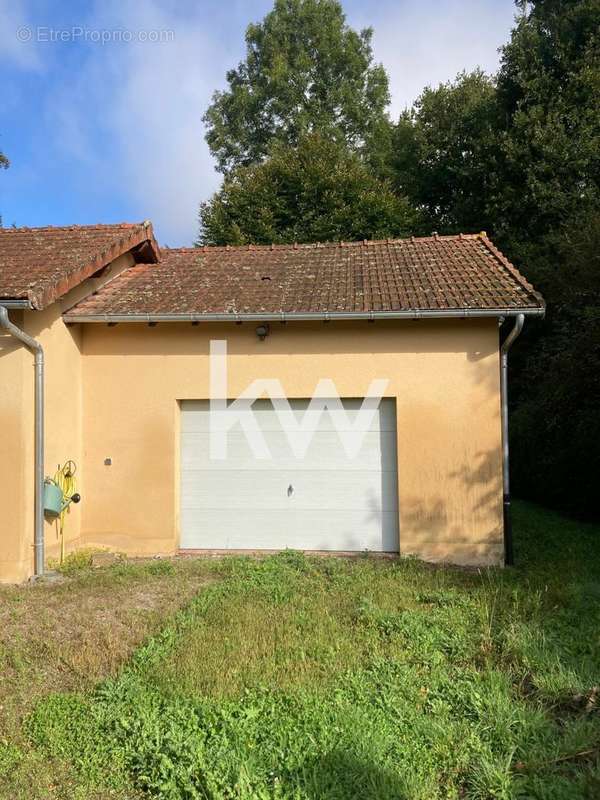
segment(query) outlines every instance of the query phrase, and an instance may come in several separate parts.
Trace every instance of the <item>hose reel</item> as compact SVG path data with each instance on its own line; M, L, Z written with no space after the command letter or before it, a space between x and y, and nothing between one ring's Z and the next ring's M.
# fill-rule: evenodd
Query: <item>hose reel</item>
M80 494L76 492L76 485L75 476L77 467L74 461L68 460L62 466L59 464L53 478L46 477L44 483L44 513L49 519L56 520L57 526L57 534L60 539L60 563L64 561L64 531L65 515L69 513L71 504L80 502L81 498Z

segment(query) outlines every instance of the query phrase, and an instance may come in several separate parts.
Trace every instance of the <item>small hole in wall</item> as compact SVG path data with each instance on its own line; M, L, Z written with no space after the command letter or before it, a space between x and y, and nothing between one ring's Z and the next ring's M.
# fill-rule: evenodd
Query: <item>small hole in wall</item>
M108 466L112 465L112 458L110 457L106 457L104 460L104 465Z
M262 276L261 279L263 281L271 281L271 277L269 276Z

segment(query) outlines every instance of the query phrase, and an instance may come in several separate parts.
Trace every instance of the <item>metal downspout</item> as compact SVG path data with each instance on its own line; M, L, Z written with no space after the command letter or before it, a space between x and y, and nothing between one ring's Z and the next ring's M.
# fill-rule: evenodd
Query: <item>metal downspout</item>
M510 485L509 454L508 405L508 352L514 342L520 334L524 325L524 314L517 314L514 324L501 347L501 412L502 446L503 496L503 516L505 561L505 565L512 565L514 561L511 510Z
M15 325L9 318L7 308L0 304L0 326L34 353L35 361L35 455L34 465L35 481L35 521L34 544L34 568L35 576L40 578L44 573L44 512L43 503L44 481L44 352L41 344Z

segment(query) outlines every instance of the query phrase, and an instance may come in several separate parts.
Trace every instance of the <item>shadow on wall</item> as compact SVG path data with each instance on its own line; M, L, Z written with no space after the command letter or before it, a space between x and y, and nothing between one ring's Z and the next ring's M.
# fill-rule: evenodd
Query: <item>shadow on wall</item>
M467 361L472 365L471 378L474 386L482 386L491 394L498 396L499 403L500 379L500 361L499 357L500 347L500 342L498 337L493 351L489 350L466 351L466 355ZM490 365L487 359L492 353L493 352L498 354L497 368L490 369ZM500 413L500 408L498 405L498 413Z
M471 463L462 467L451 474L452 478L461 482L470 494L476 493L477 501L474 507L476 512L486 516L496 513L502 506L502 466L501 451L496 449L485 452L478 452Z
M208 354L210 340L227 340L229 355L265 354L294 355L299 352L298 338L301 333L301 352L307 355L333 355L374 353L415 354L438 353L465 353L471 363L483 360L498 349L498 339L488 337L490 323L486 320L449 320L391 321L379 320L374 323L314 322L271 323L270 333L266 341L260 341L255 332L258 322L203 323L197 327L185 322L171 323L159 323L151 328L142 323L124 323L108 328L104 324L92 323L83 326L86 355L189 355ZM479 341L479 347L474 349L474 341ZM473 339L474 332L479 339Z
M502 539L502 485L501 454L498 449L480 452L470 461L465 457L462 468L449 473L444 484L444 493L425 502L419 497L404 499L401 511L404 529L410 531L410 546L413 550L421 545L432 544L473 545L489 543L498 544ZM448 499L455 488L458 496L466 498L467 507L461 515L459 508L453 511ZM459 519L464 519L472 530L478 531L476 536L469 533ZM401 529L400 536L401 551L403 546Z

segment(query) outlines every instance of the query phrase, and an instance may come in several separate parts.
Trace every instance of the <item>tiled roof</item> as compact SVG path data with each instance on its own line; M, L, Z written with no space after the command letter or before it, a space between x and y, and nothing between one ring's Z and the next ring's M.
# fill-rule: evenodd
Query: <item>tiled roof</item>
M154 261L159 257L159 249L154 239L151 223L145 222L84 226L0 229L0 299L27 299L36 310L44 308L125 252L134 249L135 260Z
M543 299L483 234L476 234L355 243L164 249L159 264L141 264L130 268L70 310L65 320L106 315L186 315L307 314L372 312L474 310L543 310Z

